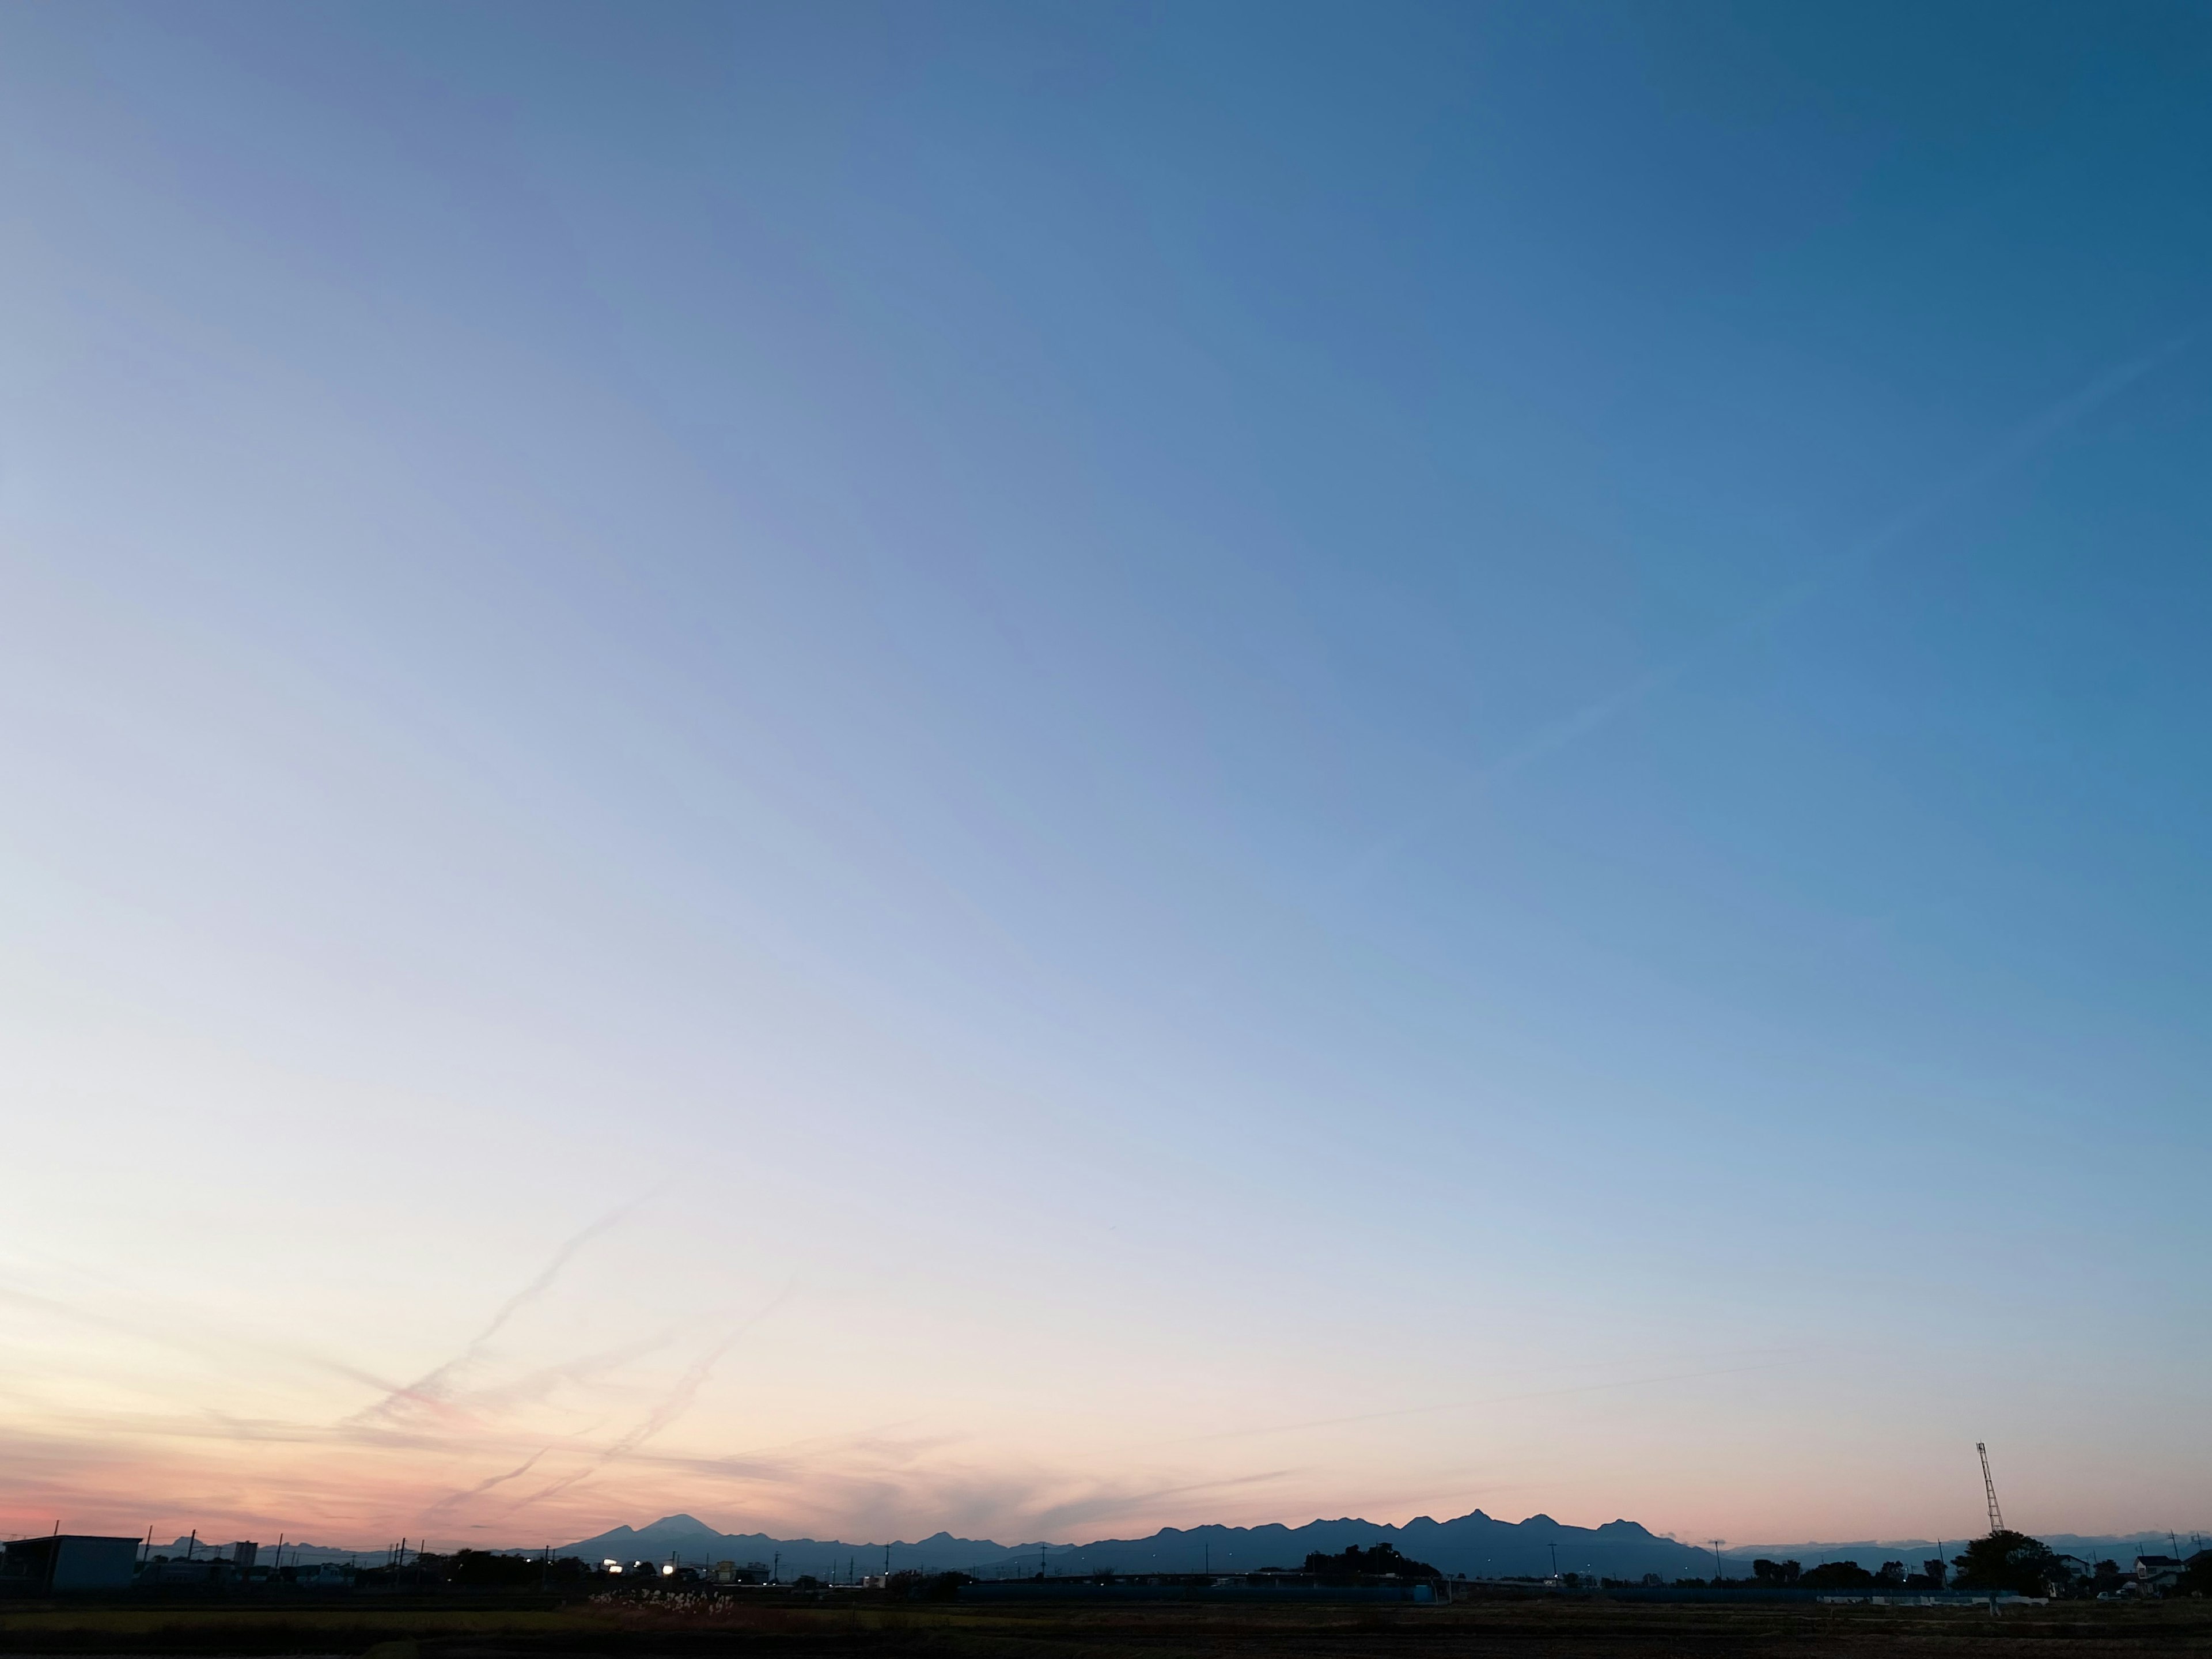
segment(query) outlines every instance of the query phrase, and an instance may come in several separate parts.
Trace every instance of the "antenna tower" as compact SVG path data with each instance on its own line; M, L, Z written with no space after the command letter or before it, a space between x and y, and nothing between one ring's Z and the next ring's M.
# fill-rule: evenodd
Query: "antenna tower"
M1992 1534L2003 1530L2003 1524L1990 1471L1985 1443L1976 1443L1984 1475L1989 1520Z

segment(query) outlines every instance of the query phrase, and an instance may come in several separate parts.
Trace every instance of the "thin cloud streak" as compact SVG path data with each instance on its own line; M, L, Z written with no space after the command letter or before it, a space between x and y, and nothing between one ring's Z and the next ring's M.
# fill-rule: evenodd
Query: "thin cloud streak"
M210 1334L204 1325L187 1334L149 1318L135 1320L95 1311L14 1286L0 1285L0 1300L99 1329L225 1364L235 1362L241 1352L281 1359L381 1391L396 1391L397 1385L362 1368L298 1345L234 1334Z
M1476 793L1587 738L1667 689L1717 652L1800 610L1823 592L1864 568L1940 513L2027 459L2051 441L2194 343L2201 324L2108 369L2024 422L1983 457L1822 565L1674 658L1537 732L1474 773L1441 802L1376 842L1347 868L1343 884L1355 891L1371 880L1420 837L1462 809Z

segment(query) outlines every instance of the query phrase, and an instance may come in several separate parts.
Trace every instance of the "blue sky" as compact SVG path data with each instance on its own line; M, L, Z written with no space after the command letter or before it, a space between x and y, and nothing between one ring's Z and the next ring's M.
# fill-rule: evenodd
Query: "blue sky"
M2055 1530L2202 1525L2207 1462L2171 1434L2203 1370L2208 750L2212 27L2189 8L195 7L13 8L0 27L0 1097L15 1127L1 1253L27 1516L532 1537L684 1509L728 1525L1078 1538L1166 1522L1536 1511L1744 1538L1966 1533L1989 1439L2021 1521Z

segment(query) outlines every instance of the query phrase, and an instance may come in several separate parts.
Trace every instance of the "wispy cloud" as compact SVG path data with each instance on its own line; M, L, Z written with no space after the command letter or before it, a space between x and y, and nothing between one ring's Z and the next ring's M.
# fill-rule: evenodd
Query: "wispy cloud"
M1277 1469L1219 1479L1175 1485L1109 1489L1047 1505L1033 1513L1039 1530L1146 1514L1170 1500L1206 1496L1280 1482L1296 1473L1287 1469Z
M1796 1362L1786 1358L1751 1364L1727 1366L1619 1379L1607 1382L1498 1394L1476 1398L1218 1431L1189 1437L1192 1442L1244 1439L1301 1432L1356 1424L1472 1410L1526 1401L1655 1386L1678 1382L1782 1369Z

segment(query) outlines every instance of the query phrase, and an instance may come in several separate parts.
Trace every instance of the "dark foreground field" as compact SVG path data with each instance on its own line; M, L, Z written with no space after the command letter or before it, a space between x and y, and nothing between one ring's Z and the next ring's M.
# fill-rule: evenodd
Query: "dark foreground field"
M1661 1659L1664 1656L1881 1656L2132 1659L2133 1656L2212 1655L2212 1601L2124 1605L2078 1603L2009 1609L1996 1620L1985 1610L1787 1606L1660 1606L1590 1601L1534 1600L1449 1607L1234 1607L1176 1604L1113 1607L756 1605L709 1616L587 1607L20 1607L0 1611L0 1652L10 1655L369 1656L371 1659Z

